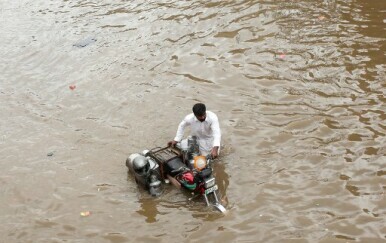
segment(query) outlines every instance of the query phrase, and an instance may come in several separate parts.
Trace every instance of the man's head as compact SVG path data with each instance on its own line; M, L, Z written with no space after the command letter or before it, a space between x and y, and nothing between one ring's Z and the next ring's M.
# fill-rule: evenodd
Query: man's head
M196 118L201 122L205 121L206 117L206 107L205 105L201 103L198 103L194 105L192 111L193 109L193 112Z

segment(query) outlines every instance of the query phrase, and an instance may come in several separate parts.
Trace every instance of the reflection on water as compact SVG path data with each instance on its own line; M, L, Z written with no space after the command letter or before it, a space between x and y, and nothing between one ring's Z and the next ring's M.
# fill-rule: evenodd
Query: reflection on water
M156 222L156 217L159 212L157 209L157 201L153 199L155 198L152 198L148 199L140 199L139 202L141 205L141 209L136 212L141 215L142 215L147 218L146 219L145 221L148 223L152 223Z
M379 242L386 239L385 223L386 153L386 124L385 1L348 0L308 1L156 1L111 1L107 3L91 1L28 1L0 2L1 25L0 132L0 161L3 169L0 175L1 195L0 218L3 225L1 231L5 242L102 242L208 240L274 242L338 242L342 241ZM143 196L132 178L126 176L125 158L128 154L163 145L173 137L179 121L196 101L204 103L219 116L223 135L224 152L214 167L222 198L227 205L228 215L220 215L205 207L204 200L188 200L188 194L168 186L160 199ZM90 217L79 217L81 211L91 211Z
M226 169L225 166L224 161L222 161L220 157L219 160L218 158L213 166L214 175L216 179L216 184L218 185L219 199L224 207L228 207L229 203L229 201L227 195L226 196L227 189L229 185L229 176L225 169Z

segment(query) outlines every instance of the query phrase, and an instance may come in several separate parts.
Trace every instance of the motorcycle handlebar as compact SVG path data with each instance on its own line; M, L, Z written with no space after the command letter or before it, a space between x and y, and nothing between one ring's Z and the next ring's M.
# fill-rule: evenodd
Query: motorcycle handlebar
M208 165L212 165L211 164L213 161L214 160L211 154L208 154L206 157L206 158Z

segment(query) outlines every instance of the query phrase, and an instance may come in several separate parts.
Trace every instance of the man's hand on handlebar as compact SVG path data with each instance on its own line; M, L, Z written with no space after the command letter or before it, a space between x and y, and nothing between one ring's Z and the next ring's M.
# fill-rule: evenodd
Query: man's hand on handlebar
M214 159L218 157L218 151L219 147L218 146L214 146L216 147L213 147L211 151L211 155L212 159Z
M171 140L173 141L169 141L168 144L169 147L175 147L175 146L177 143L177 141Z

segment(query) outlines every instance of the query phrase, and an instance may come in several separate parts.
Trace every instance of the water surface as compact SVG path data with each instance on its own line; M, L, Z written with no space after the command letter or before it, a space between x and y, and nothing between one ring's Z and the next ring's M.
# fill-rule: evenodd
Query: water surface
M386 242L385 214L386 162L386 62L386 2L378 0L272 1L86 1L32 1L21 0L1 2L0 53L0 132L1 233L3 242L200 242L208 239L217 242ZM223 216L207 208L202 200L188 201L187 196L174 188L168 187L160 198L155 199L138 189L132 177L127 175L125 160L129 154L165 144L174 137L178 123L196 102L203 102L219 116L223 137L222 155L215 167L216 175L228 214ZM92 212L88 217L81 217L80 212Z

